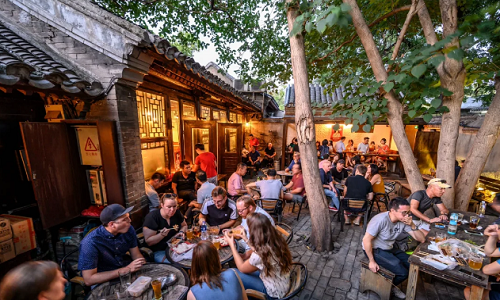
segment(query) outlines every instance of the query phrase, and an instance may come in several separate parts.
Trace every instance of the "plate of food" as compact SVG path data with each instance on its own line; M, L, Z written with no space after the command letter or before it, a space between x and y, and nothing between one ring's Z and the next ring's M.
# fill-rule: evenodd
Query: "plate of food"
M245 229L241 227L237 227L233 228L229 230L229 234L230 236L233 235L241 236L245 234Z
M223 237L222 237L219 239L221 247L224 247L229 246L229 245Z
M172 249L175 253L180 254L184 253L190 250L195 247L195 244L192 244L188 242L182 242L184 243L180 243L173 247Z

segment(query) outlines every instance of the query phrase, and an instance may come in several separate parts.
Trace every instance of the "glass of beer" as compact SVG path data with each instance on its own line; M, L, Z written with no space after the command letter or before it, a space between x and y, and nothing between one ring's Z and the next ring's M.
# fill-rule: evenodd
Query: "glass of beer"
M474 270L480 270L482 266L483 260L482 256L478 254L472 253L470 253L468 263L470 268Z
M200 231L200 227L198 226L193 226L192 229L193 229L193 233L195 237L200 237L201 233Z
M479 217L476 215L474 215L470 217L470 224L469 222L470 229L476 229L479 222Z
M194 237L193 229L191 228L189 229L187 229L186 236L186 237L188 240L192 240Z
M212 242L216 249L219 250L220 250L221 247L220 240L219 236L215 235L213 236L212 237Z
M151 282L151 283L154 293L154 300L160 300L162 299L161 282L160 280L156 279Z
M462 222L464 215L462 213L458 213L457 225L461 225L462 223Z
M218 235L220 230L218 226L212 226L210 229L210 231L212 235Z
M442 232L438 232L436 233L435 242L438 243L447 239L447 237L446 233Z

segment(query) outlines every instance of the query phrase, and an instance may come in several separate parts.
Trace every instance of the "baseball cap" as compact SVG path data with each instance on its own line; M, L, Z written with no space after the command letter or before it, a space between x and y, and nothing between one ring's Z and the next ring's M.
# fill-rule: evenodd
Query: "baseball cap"
M101 213L100 218L100 219L103 224L106 224L110 222L110 221L114 221L120 217L128 213L133 210L134 206L125 209L122 205L116 204L112 204L105 207Z
M340 159L336 162L340 164L345 164L345 160L344 159Z
M428 185L435 184L439 186L441 188L446 188L444 189L451 188L451 185L447 184L446 181L446 180L439 178L434 178L428 182Z

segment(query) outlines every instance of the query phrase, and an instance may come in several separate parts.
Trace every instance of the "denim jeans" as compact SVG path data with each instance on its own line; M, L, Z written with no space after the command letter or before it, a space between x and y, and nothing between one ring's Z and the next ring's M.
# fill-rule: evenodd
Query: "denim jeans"
M252 273L248 274L243 273L238 270L239 269L233 269L236 271L240 278L243 284L245 289L252 289L256 291L261 292L267 295L265 285L264 287L263 281L259 278L260 271L256 271Z
M165 251L157 251L153 253L154 259L155 262L158 263L162 263L162 262L167 264L171 264L169 260L166 258L165 257ZM163 261L164 257L166 259Z
M409 274L409 269L410 265L408 261L409 255L402 251L394 248L390 250L383 250L378 248L373 250L373 255L376 262L379 266L392 272L395 276L393 281L394 285L398 285L407 279Z
M333 200L330 202L330 206L335 206L338 210L339 206L339 200L337 196L334 191L332 191L328 189L324 189L325 194L326 196L331 198Z

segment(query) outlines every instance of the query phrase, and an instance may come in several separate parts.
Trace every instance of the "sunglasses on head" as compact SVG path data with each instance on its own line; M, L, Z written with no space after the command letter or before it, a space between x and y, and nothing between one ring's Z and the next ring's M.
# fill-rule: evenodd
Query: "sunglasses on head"
M167 193L162 195L164 196L162 197L163 199L168 198L177 198L177 194L173 193Z

